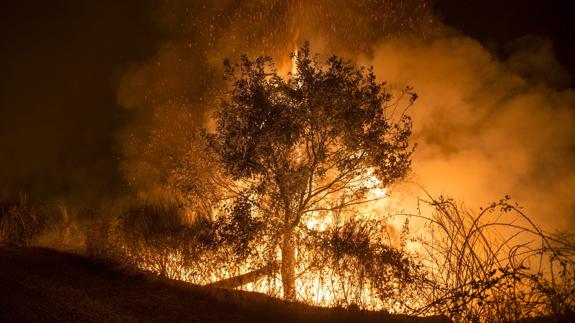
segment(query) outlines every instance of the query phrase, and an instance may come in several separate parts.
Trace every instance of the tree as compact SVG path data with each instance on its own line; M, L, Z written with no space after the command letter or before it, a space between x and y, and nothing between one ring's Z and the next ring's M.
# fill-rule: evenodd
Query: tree
M281 274L284 297L291 300L296 299L296 240L298 231L304 230L304 220L312 217L336 212L340 213L371 201L368 194L373 189L384 187L405 176L410 167L410 156L413 150L408 142L411 132L411 119L403 113L394 118L393 113L399 104L384 87L384 83L378 83L372 69L357 68L350 62L332 55L322 66L306 44L297 52L292 54L298 72L285 77L279 76L270 57L260 57L254 60L242 55L240 64L232 64L226 60L226 78L232 87L222 96L221 105L215 116L217 125L215 133L207 134L209 150L236 184L237 200L248 204L260 220L272 226L281 255ZM409 88L401 93L410 95L408 106L417 98Z

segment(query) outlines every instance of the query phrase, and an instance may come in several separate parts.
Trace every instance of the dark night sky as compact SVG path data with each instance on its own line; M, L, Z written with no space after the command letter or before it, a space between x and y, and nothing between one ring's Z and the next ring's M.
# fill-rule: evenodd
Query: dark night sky
M144 1L20 1L2 2L0 11L1 47L0 144L0 187L25 191L34 196L66 196L73 191L83 200L97 200L98 196L89 196L95 193L106 192L118 186L117 161L118 154L114 147L116 130L126 117L124 110L117 106L113 81L122 66L144 58L152 53L157 43L158 35L149 21Z
M0 7L0 193L28 192L34 197L69 197L71 193L76 201L93 202L117 189L121 181L117 168L120 154L116 146L116 134L129 117L128 112L118 106L115 95L114 80L128 64L144 60L154 52L162 38L161 32L154 27L149 15L150 5L143 1L94 1L74 0L22 1L2 1ZM572 11L565 5L571 1L481 1L435 0L435 8L447 24L481 41L501 55L505 55L506 44L523 35L534 34L550 38L555 46L559 62L575 76L575 50L573 32Z
M518 38L529 34L541 36L551 39L559 61L568 71L571 75L575 75L575 29L574 21L575 15L573 1L565 1L557 0L553 1L533 0L482 1L474 0L467 1L447 0L435 0L435 6L445 23L463 32L467 35L479 40L496 51L500 55L505 55L505 45Z

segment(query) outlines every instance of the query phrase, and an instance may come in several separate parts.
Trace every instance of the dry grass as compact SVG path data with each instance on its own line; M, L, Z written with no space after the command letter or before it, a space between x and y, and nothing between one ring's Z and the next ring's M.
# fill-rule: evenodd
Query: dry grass
M525 215L519 206L512 203L507 197L475 213L469 211L449 199L441 198L435 199L430 197L421 204L433 207L432 216L412 215L426 222L426 235L417 239L422 247L426 274L421 294L426 305L418 309L413 313L422 314L442 313L457 321L514 321L531 317L572 315L575 308L575 245L572 240L545 232Z
M31 245L37 234L41 231L43 224L43 219L40 214L39 209L29 204L27 196L21 193L18 199L0 199L0 243L7 243L26 246Z
M81 217L76 209L66 207L64 204L52 205L42 205L31 203L25 194L20 194L18 198L0 198L0 243L22 246L46 246L61 249L67 249L82 250L85 246L85 230L84 226L91 220L89 216Z

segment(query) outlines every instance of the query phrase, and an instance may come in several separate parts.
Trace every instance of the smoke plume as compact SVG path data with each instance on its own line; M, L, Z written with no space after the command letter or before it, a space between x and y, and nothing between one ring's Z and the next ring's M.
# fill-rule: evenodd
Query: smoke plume
M414 157L413 181L422 185L433 194L445 194L465 202L467 206L478 207L509 194L534 218L545 225L564 229L573 224L575 195L575 153L573 145L575 141L575 92L571 89L557 91L556 86L564 85L568 79L555 60L549 42L535 38L523 39L524 44L504 62L497 59L477 41L454 33L447 33L439 37L426 41L409 39L386 41L376 46L374 58L365 62L376 67L377 74L398 85L409 84L415 86L420 98L412 113L414 128L414 139L419 145Z
M209 123L217 92L223 86L221 61L225 58L237 59L240 54L273 56L280 70L289 64L288 53L305 40L311 41L313 51L326 55L336 54L374 68L379 79L398 89L411 84L420 97L410 112L413 117L414 141L418 143L410 180L424 187L432 194L446 194L464 202L468 207L477 207L508 194L526 208L527 212L553 229L565 229L574 224L575 180L575 146L575 92L569 86L569 79L555 59L550 41L527 36L509 45L510 55L504 60L495 56L479 42L450 29L442 24L425 1L318 1L311 3L303 1L167 1L154 11L154 20L170 36L147 62L132 67L124 75L118 89L119 104L133 112L133 120L118 136L123 151L121 168L126 179L140 196L155 195L161 188L171 150L186 146L192 131Z

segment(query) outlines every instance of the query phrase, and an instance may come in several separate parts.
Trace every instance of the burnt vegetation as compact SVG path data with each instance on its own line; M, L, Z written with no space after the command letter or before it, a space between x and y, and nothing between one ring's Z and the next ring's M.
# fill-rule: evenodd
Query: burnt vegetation
M394 94L377 80L371 69L355 67L352 63L334 56L321 64L306 45L291 55L296 68L294 75L280 76L270 57L249 58L243 55L239 63L225 62L228 90L221 94L219 107L214 116L216 123L215 131L199 130L189 135L190 144L185 153L171 157L164 188L171 198L161 201L134 201L129 207L103 206L100 210L78 211L91 214L89 225L82 226L87 253L157 273L164 277L213 287L242 289L309 304L378 310L415 315L444 315L456 321L514 321L530 317L572 317L575 306L575 245L570 235L546 233L507 197L475 213L447 198L425 195L419 213L364 216L364 208L386 196L374 194L408 175L413 146L409 144L411 121L406 112L418 97L410 86ZM47 229L48 217L23 199L0 202L0 239L17 244L33 246ZM389 237L390 221L393 216L405 219L405 225L395 238ZM425 230L414 233L410 232L410 221L423 222ZM61 209L56 221L73 222L65 209Z

